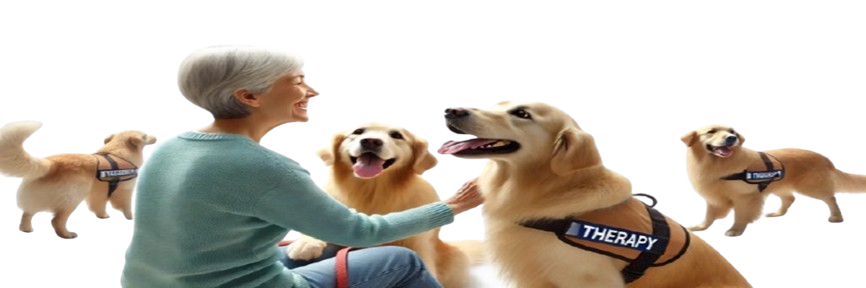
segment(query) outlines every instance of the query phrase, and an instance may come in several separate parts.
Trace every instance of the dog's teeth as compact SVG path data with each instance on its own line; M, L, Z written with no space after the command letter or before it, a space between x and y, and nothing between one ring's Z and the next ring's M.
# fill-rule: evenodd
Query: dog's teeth
M508 144L508 141L498 141L495 143L491 144L491 147L500 147L504 146Z

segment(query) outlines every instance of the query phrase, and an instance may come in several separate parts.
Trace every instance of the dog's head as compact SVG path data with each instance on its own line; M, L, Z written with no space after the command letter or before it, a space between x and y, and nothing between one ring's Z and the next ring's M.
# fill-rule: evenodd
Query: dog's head
M447 141L438 151L442 154L449 154L465 158L486 158L533 167L540 165L548 165L557 175L566 175L584 168L601 165L601 160L592 136L582 130L572 118L564 112L550 105L539 103L526 103L502 102L487 110L468 108L450 108L445 110L446 126L452 131L459 134L470 134L479 138L462 141Z
M709 125L688 133L680 138L688 147L705 151L705 152L718 157L726 158L731 156L744 143L745 139L742 135L736 132L733 128L722 125Z
M333 138L331 147L322 149L317 152L318 156L328 165L344 165L352 169L356 177L364 179L374 178L388 171L409 169L419 175L437 164L437 160L428 150L428 144L426 140L416 136L403 128L377 123L369 123L350 130L335 134Z
M112 145L112 146L129 148L133 151L141 151L145 145L153 144L157 141L156 137L139 131L134 131L130 130L117 133L110 135L104 139L104 144L107 146Z

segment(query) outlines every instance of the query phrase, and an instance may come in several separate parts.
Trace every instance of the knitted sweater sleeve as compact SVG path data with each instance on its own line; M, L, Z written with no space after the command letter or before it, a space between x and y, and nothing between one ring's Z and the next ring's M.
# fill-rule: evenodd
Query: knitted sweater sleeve
M405 238L453 222L454 216L453 211L444 203L438 202L399 212L390 213L385 215L367 215L356 212L330 197L316 185L308 175L295 170L289 170L275 179L280 184L263 195L257 202L255 209L256 216L269 222L330 243L347 246L372 246Z

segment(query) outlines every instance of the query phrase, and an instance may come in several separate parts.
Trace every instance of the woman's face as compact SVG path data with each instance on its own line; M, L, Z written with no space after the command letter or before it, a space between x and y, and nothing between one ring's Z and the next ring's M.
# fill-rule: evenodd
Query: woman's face
M260 109L268 118L276 120L282 123L295 122L299 121L304 122L308 121L307 106L310 98L319 94L305 82L303 71L297 70L277 79L268 91L263 94L260 99L261 103Z

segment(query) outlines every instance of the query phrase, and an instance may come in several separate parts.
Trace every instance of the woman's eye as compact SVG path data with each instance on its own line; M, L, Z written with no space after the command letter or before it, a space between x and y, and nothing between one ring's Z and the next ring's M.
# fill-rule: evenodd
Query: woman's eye
M404 136L400 133L395 131L390 133L390 137L391 137L395 139L404 139Z
M364 129L363 128L359 128L355 130L354 130L352 134L359 135L364 133Z
M513 115L522 118L527 119L531 119L531 115L527 112L525 110L519 109L521 110L515 110L510 113Z

